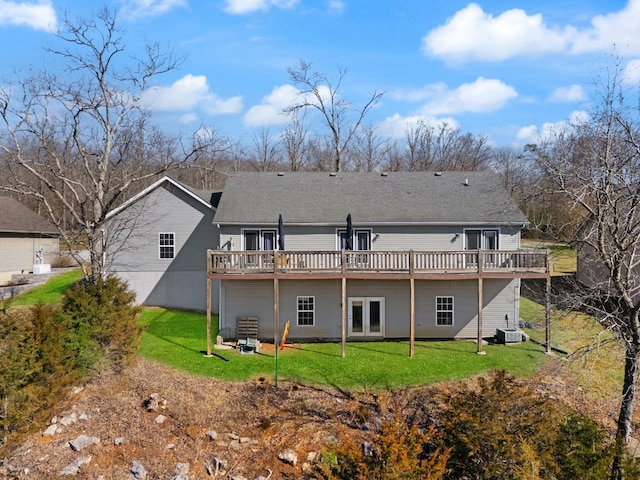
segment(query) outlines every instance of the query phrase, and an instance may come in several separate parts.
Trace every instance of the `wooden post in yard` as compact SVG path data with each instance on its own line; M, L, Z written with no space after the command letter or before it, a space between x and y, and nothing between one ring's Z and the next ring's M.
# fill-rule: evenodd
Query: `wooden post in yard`
M208 357L212 356L211 351L211 303L212 305L211 290L212 282L210 277L207 276L207 320L206 318L207 325L207 345L206 356Z
M551 285L550 252L551 251L547 250L547 259L546 257L547 265L546 290L545 299L545 318L546 330L545 334L546 340L546 347L545 354L552 354L551 343L551 309L550 305L551 301Z
M342 310L341 323L342 345L342 358L346 358L346 319L347 315L346 294L346 278L344 275L342 278L342 292L341 296L342 300ZM344 258L344 251L343 253L343 260Z
M413 357L415 352L415 290L414 267L414 253L412 249L409 253L410 286L410 357Z
M276 277L274 277L274 346L277 351L278 346L279 324L279 279Z
M477 316L478 320L477 343L477 355L483 355L487 353L482 349L482 336L483 328L482 321L483 299L483 279L482 275L483 269L483 255L481 250L478 250L477 254L478 256L478 311Z

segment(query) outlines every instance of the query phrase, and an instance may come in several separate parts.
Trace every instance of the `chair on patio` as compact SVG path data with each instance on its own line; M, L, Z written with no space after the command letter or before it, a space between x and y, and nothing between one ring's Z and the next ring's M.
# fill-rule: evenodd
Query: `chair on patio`
M236 348L238 349L243 353L255 353L259 351L260 343L258 340L258 317L237 317L237 339Z

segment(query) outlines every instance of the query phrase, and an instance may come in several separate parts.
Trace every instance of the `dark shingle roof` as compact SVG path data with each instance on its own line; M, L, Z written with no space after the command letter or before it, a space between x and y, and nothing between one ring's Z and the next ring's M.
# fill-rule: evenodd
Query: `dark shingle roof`
M22 233L37 234L56 235L58 232L55 226L47 220L13 198L7 197L0 197L0 232L7 233Z
M401 172L384 174L348 172L334 174L289 172L283 173L241 172L228 177L214 221L223 224L268 224L277 222L278 214L282 214L286 224L343 224L348 213L352 214L354 224L508 224L524 224L528 221L503 186L500 177L491 172Z

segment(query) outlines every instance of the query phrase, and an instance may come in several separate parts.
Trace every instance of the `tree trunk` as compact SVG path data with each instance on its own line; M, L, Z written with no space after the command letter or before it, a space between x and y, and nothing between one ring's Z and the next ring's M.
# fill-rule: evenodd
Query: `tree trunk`
M629 342L626 347L625 367L621 406L617 423L616 442L616 452L613 462L611 479L620 480L624 479L623 463L626 448L631 434L633 409L635 397L635 389L639 371L640 345Z

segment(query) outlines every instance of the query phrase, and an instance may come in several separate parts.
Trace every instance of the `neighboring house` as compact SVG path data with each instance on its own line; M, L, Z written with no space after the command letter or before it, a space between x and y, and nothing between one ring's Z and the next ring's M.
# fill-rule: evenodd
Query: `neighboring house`
M105 232L107 249L107 267L108 271L127 281L131 289L136 292L137 302L145 305L204 311L207 309L206 276L205 256L208 249L217 247L218 232L213 220L220 192L195 190L165 176L108 214ZM212 311L217 312L217 297L211 305Z
M55 226L47 220L13 198L0 196L0 282L4 283L10 280L12 274L27 273L31 272L37 263L50 264L59 251L58 244L59 235ZM41 252L42 258L38 258Z
M259 339L278 340L286 321L290 321L289 340L342 340L343 346L347 340L410 339L412 354L414 338L436 338L475 339L495 336L497 329L516 328L519 315L520 278L548 278L548 252L520 249L520 232L528 221L503 186L499 177L489 172L321 173L280 173L237 173L228 178L214 220L219 227L219 248L208 252L208 279L221 280L219 317L220 331L225 338L237 338L238 320L257 319Z

